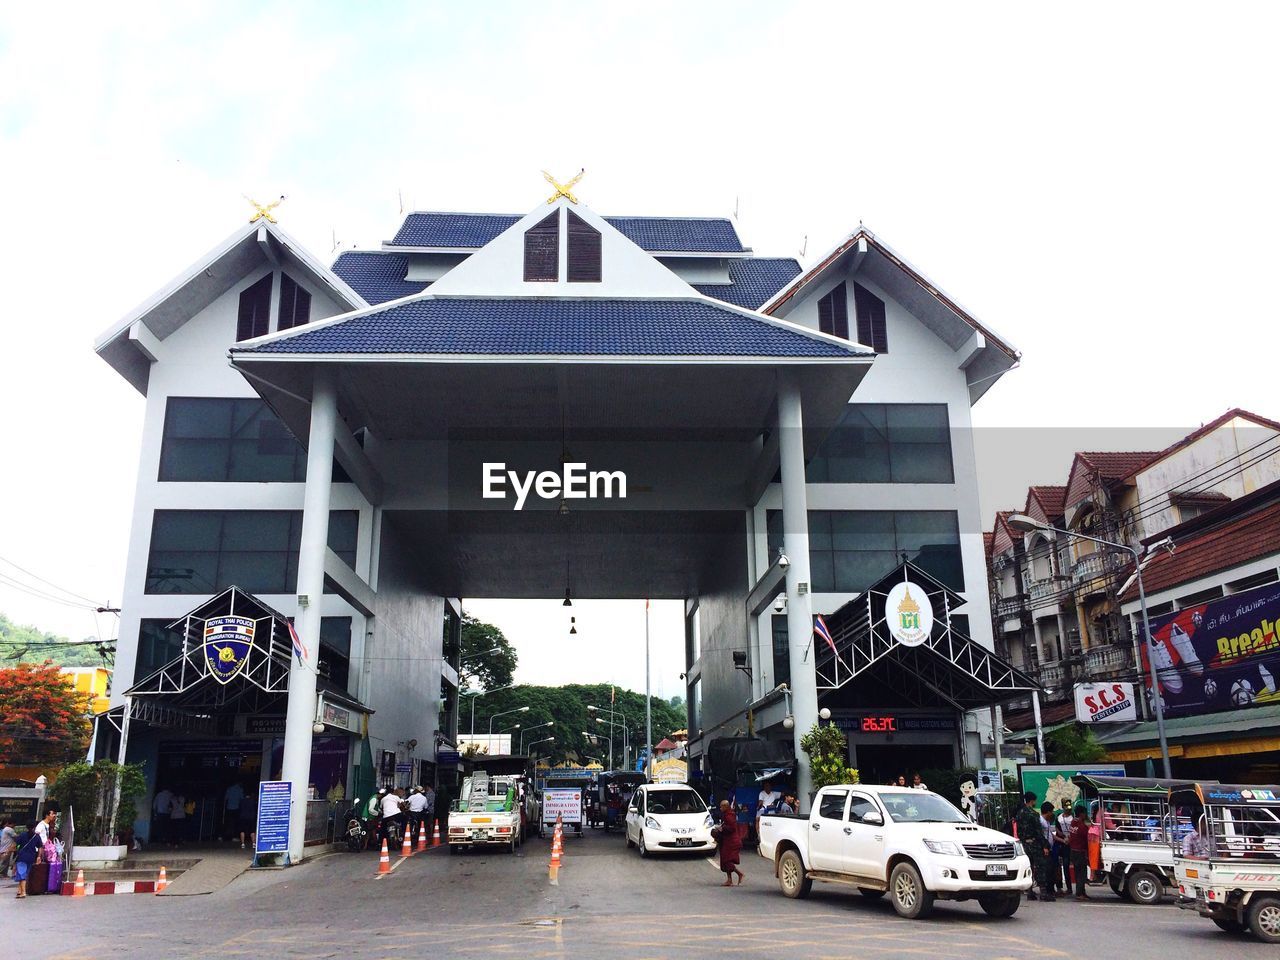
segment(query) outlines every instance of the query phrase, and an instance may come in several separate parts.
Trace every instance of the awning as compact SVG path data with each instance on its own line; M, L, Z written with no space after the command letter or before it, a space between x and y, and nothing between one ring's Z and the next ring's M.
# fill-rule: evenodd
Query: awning
M1280 703L1229 711L1166 719L1165 728L1171 757L1200 758L1280 751ZM1097 733L1098 739L1108 751L1108 758L1118 760L1142 760L1159 753L1158 727L1153 720L1133 723L1115 724L1115 729Z
M887 688L913 703L923 706L936 705L939 700L963 710L1000 704L1040 689L1038 682L952 626L952 613L965 602L958 594L916 565L906 560L859 597L824 618L835 646L818 641L813 644L819 690L835 690L859 680L871 687ZM890 595L904 583L909 589L898 592L900 609L888 610ZM915 632L898 628L899 617L915 617Z
M183 631L183 652L124 692L132 706L130 717L152 725L212 734L219 731L219 720L235 714L271 714L285 711L292 652L285 616L234 585L169 626ZM317 677L317 720L337 729L358 735L362 729L362 716L374 712L326 677ZM108 712L109 720L118 728L124 716L123 704Z

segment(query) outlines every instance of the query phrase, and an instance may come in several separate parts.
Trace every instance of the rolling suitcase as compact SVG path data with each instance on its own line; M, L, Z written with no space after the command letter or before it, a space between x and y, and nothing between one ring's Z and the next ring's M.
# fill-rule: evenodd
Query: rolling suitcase
M49 863L37 863L30 866L27 887L27 895L36 895L43 894L48 890L49 874Z
M46 888L47 892L54 894L60 894L64 871L62 862L54 862L46 865L48 868L48 882Z

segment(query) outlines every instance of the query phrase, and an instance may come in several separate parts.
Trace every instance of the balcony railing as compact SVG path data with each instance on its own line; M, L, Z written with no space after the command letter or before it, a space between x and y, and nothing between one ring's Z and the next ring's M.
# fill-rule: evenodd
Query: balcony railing
M1124 643L1118 643L1092 647L1084 652L1084 669L1087 677L1091 678L1102 677L1129 670L1133 667L1132 646Z
M1029 586L1028 591L1030 599L1032 605L1039 605L1043 602L1059 599L1066 586L1065 578L1050 577L1045 579L1032 582Z
M1038 678L1043 686L1049 688L1060 686L1063 682L1065 674L1064 666L1060 661L1042 664L1038 671Z
M1106 579L1120 570L1123 565L1119 555L1107 550L1099 550L1079 558L1072 566L1072 578L1077 586L1091 586L1100 590L1104 588Z

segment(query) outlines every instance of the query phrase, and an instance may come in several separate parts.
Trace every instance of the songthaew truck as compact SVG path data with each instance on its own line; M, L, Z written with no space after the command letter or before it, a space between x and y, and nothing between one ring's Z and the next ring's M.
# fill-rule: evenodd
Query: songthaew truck
M449 816L449 844L451 854L455 854L463 847L494 845L506 845L512 854L522 842L522 812L518 777L509 775L490 777L486 771L477 771L464 780L460 796Z

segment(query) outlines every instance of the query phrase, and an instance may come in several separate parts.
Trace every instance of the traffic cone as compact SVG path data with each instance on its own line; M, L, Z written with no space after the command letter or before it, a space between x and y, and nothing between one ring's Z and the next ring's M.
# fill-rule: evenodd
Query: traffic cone
M387 839L385 837L382 842L378 873L385 874L390 872L390 865Z
M159 875L155 887L155 893L158 894L164 891L168 885L166 868L162 865L159 869Z
M433 821L433 828L431 845L433 848L442 845L442 843L438 821Z
M73 888L73 897L84 897L86 894L83 869L78 869Z
M421 822L418 838L417 847L417 851L423 851L427 849L427 842L425 826L425 822Z
M411 856L413 852L411 838L411 829L405 829L401 849L401 856L406 858Z

